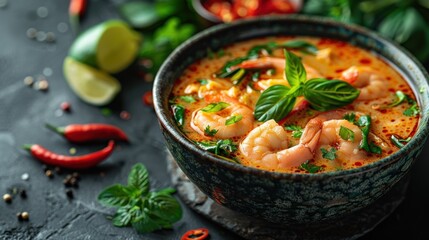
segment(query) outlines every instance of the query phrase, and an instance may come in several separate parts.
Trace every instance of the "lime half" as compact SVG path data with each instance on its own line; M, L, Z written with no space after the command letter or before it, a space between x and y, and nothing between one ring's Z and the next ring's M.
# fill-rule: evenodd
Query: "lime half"
M112 101L121 88L119 81L111 76L88 65L81 63L75 60L68 56L64 61L63 69L65 77L68 83L74 92L84 101L91 104L99 106L107 104Z
M131 64L137 55L141 38L140 34L134 31L124 22L117 20L111 20L99 24L83 32L74 42L71 47L69 54L74 59L93 67L101 69L109 73L116 73L123 70Z

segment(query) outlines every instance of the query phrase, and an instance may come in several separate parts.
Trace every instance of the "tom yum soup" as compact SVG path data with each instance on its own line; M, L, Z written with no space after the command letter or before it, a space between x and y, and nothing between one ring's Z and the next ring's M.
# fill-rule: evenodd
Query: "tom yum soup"
M356 168L381 159L397 151L413 137L419 121L419 109L411 88L399 73L380 58L365 50L344 42L329 39L311 38L274 37L251 40L234 44L215 52L209 50L206 58L200 60L189 66L175 83L170 100L171 108L176 122L186 135L200 147L219 156L226 161L233 161L243 165L270 171L287 172L314 173Z

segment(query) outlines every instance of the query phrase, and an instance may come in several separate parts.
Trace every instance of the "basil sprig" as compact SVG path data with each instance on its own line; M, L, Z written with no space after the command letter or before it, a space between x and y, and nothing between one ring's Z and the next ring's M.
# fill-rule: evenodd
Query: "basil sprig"
M119 207L112 219L112 223L118 227L123 227L132 225L138 232L143 233L150 232L165 228L172 228L172 224L181 219L182 215L182 210L179 203L170 195L176 191L171 188L166 188L156 192L150 191L149 176L147 169L140 163L134 165L128 177L128 182L127 186L116 184L105 189L98 195L98 201L105 206Z
M312 108L321 111L327 111L341 107L351 103L359 96L360 91L356 89L347 82L339 80L330 80L322 78L318 78L306 80L306 72L300 58L294 54L285 50L286 63L285 70L285 77L291 87L280 85L274 85L263 91L256 104L254 115L258 121L265 121L272 119L278 121L285 117L294 107L297 97L302 96L309 102Z

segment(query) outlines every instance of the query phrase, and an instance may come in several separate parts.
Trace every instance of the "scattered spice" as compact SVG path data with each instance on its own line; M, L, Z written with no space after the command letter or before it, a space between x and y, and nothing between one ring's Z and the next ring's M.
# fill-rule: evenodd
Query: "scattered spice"
M39 42L44 42L47 38L47 34L43 31L38 31L36 34L35 39Z
M47 80L45 79L38 81L37 86L38 90L44 91L48 90L49 86L49 84Z
M28 86L32 86L34 82L34 78L30 76L28 76L24 78L24 84Z
M50 151L40 145L35 144L31 145L24 145L23 148L29 151L32 156L44 163L61 167L76 169L88 168L96 165L106 159L114 150L115 143L112 139L106 147L98 151L93 152L88 154L77 156L72 156L60 155Z
M71 189L67 189L65 192L67 197L70 199L73 199L74 197L73 190Z
M28 198L27 197L27 194L25 189L21 189L20 192L20 197L24 199Z
M78 183L80 179L80 178L79 174L72 173L74 174L68 174L63 181L65 187L69 187L78 188Z
M50 178L53 178L54 174L53 174L52 170L46 170L45 173L46 176Z
M17 217L19 221L25 221L29 220L29 213L27 212L19 212L18 214L17 212Z
M76 148L73 147L69 149L69 153L72 155L76 154L77 151Z
M42 6L41 8L40 6L37 10L37 16L41 18L46 18L48 16L49 12L47 8Z
M120 114L120 118L124 120L129 120L131 118L131 114L128 112L124 110L125 111L121 111Z
M112 110L108 108L102 108L101 111L102 115L106 117L108 117L112 115Z
M63 110L65 112L71 112L71 104L68 102L62 102L60 105L61 110Z
M64 22L60 22L59 24L58 22L57 28L58 32L63 33L67 32L68 30L68 25Z
M147 91L147 93L146 91L142 97L143 104L147 106L153 107L153 96L152 91Z
M31 39L35 39L36 37L37 31L38 33L37 29L33 28L28 28L30 29L27 29L26 33L27 37Z
M3 200L7 203L11 203L12 201L12 195L11 195L7 193L3 195Z
M87 124L72 124L65 126L61 127L57 127L50 124L44 125L51 130L52 130L60 135L65 137L68 141L80 143L97 140L118 140L127 142L128 138L125 132L119 128L113 125L108 124L94 123Z
M25 181L27 181L29 178L29 174L28 173L24 173L21 175L21 179Z
M42 72L43 72L43 75L48 77L52 75L53 74L53 70L51 68L47 67L45 67Z
M62 169L59 167L55 167L54 170L59 176L62 172Z
M200 228L196 229L190 230L183 234L183 235L181 238L181 240L203 240L208 238L209 236L209 230L206 228Z
M52 32L48 32L46 33L46 37L45 41L49 43L52 43L56 41L56 35Z

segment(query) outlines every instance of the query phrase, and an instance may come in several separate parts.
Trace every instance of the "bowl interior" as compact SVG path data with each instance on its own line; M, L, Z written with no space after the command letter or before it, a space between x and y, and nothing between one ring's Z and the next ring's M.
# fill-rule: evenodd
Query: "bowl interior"
M398 159L397 155L402 154L408 149L417 147L424 143L429 133L428 121L429 117L429 96L428 75L420 63L407 51L398 45L364 28L352 25L348 25L323 18L294 15L286 16L269 16L248 20L240 20L233 23L214 26L198 34L187 41L174 51L164 63L156 76L153 90L155 109L161 125L174 136L175 140L179 142L188 150L196 152L214 164L249 173L256 173L276 178L292 177L296 178L318 178L328 175L332 177L356 173L375 168L381 168L387 164ZM222 47L239 41L266 36L304 36L329 38L341 40L371 51L381 57L403 75L412 88L418 100L421 110L421 118L418 129L413 139L401 150L383 159L356 169L316 174L286 173L269 172L228 162L216 157L195 146L181 131L174 122L169 106L168 101L174 82L181 74L187 66L207 55L207 48L216 51Z

